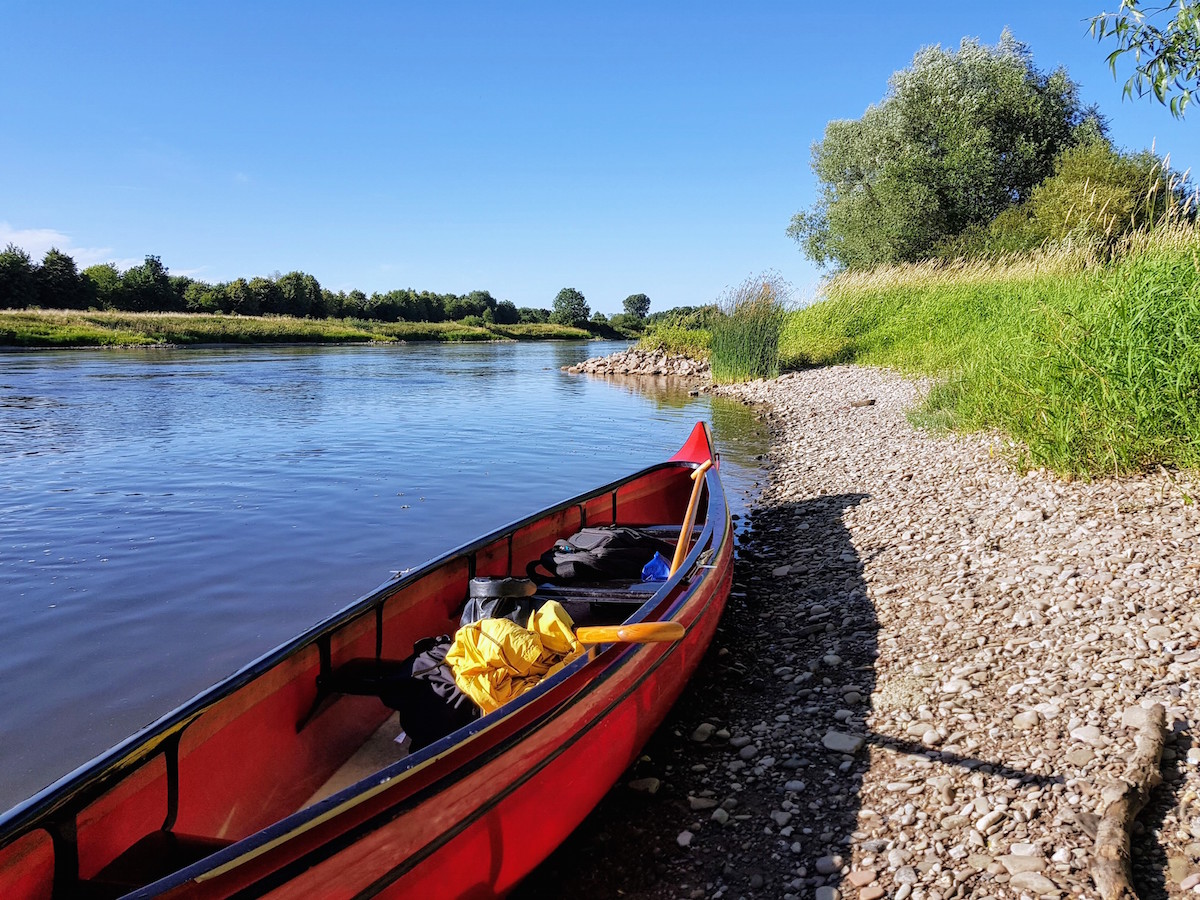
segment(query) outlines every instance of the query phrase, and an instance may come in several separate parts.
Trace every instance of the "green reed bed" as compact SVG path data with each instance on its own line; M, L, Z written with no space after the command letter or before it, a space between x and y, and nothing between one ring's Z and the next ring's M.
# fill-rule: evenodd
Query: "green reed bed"
M749 279L727 293L718 304L720 312L712 324L711 361L714 382L724 383L776 377L779 373L779 341L785 318L782 302L790 293L790 287L775 273L768 273Z
M1045 253L1001 262L901 267L835 279L822 302L789 315L781 340L780 357L786 367L856 362L938 377L936 385L914 418L920 422L970 430L996 427L1018 439L1029 451L1025 462L1070 474L1095 475L1139 471L1158 465L1200 467L1200 235L1193 226L1178 226L1132 237L1109 262L1099 262L1082 252Z

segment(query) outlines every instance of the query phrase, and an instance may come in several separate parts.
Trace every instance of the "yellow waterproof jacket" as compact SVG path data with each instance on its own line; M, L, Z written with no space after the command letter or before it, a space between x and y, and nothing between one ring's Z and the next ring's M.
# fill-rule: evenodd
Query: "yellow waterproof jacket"
M537 684L543 678L556 672L584 650L575 637L572 619L558 601L548 601L531 616L526 629L507 619L489 618L463 626L456 632L454 641L444 660L451 667L457 686L487 714Z

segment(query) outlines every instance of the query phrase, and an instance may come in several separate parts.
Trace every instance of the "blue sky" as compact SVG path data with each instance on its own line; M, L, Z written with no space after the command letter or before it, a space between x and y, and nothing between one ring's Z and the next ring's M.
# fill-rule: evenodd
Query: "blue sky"
M887 79L925 45L955 46L967 35L993 45L1006 25L1029 46L1040 69L1066 65L1087 103L1098 104L1119 147L1169 152L1177 170L1200 163L1195 121L1178 122L1151 99L1124 101L1085 20L1116 2L1050 2L668 3L312 3L36 2L8 0L0 47L0 247L12 240L39 258L53 243L84 265L111 260L124 267L156 254L172 272L214 281L302 269L329 288L373 291L404 287L461 293L480 288L521 305L549 306L560 287L577 287L595 309L616 313L627 294L645 292L656 309L709 302L753 273L774 269L805 293L820 275L784 234L791 216L817 197L809 150L832 118L857 118L886 92Z

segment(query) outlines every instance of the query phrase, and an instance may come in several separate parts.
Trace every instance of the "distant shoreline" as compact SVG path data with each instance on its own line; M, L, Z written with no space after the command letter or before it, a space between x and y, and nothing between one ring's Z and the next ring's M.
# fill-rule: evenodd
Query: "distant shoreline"
M205 347L348 345L432 342L436 343L619 340L630 337L608 327L591 330L549 323L528 323L507 325L448 322L381 322L357 319L305 319L281 316L256 317L218 314L60 310L0 310L0 351L67 349L187 349Z

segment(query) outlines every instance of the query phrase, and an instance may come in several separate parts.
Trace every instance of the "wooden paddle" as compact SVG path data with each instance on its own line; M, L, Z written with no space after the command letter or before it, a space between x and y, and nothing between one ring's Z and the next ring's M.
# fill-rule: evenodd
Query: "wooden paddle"
M586 626L576 629L576 637L582 644L672 642L681 639L686 633L684 628L680 623L673 621L654 621L608 626Z
M712 460L706 460L695 469L691 476L694 482L684 523L681 530L670 570L670 575L674 575L679 568L686 555L687 548L691 537L697 511L700 490L704 482L703 476L712 465Z

